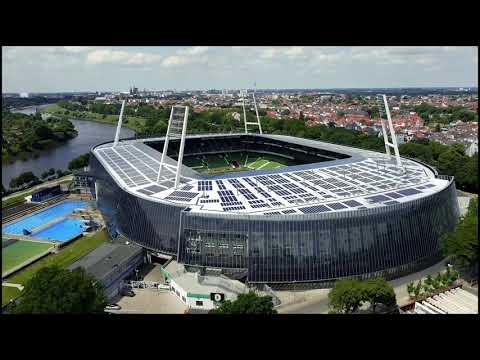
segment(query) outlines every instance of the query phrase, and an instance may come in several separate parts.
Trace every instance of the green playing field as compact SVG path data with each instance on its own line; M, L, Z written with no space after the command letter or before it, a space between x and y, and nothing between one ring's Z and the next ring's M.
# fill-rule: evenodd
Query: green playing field
M228 172L235 172L278 168L290 165L291 161L281 157L268 154L263 154L251 152L250 153L238 152L228 153L222 155L209 155L190 157L184 158L184 164L201 173L216 174ZM238 161L240 167L235 167L231 164L236 161Z
M16 242L2 249L2 274L9 270L17 266L31 258L40 254L44 252L53 246L52 244L28 241L16 241Z

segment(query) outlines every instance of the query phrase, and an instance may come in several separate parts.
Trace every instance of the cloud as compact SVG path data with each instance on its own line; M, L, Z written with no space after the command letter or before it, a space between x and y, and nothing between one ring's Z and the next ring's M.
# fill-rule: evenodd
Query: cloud
M161 55L149 53L141 52L131 52L116 50L111 50L106 49L102 50L96 50L88 53L86 60L86 64L103 64L108 63L113 64L142 65L149 64L160 61L163 57Z
M176 52L176 55L169 56L162 61L162 65L166 67L178 66L196 63L200 63L207 64L208 62L208 55L205 54L209 51L209 47L203 46L198 46L190 48L181 49Z

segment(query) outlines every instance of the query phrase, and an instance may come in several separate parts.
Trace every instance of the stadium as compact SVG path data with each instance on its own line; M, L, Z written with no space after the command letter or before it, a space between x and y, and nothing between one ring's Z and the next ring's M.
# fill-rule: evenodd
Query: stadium
M382 276L393 278L424 268L439 260L441 235L454 229L459 213L454 178L440 175L431 167L410 159L401 158L401 167L393 156L375 152L283 135L242 133L236 134L186 135L182 136L149 138L134 138L100 144L91 149L90 172L94 175L97 202L112 236L122 235L145 248L153 255L169 255L187 266L203 269L219 269L228 276L255 284L267 283L278 288L299 284L323 286L338 278ZM176 187L175 168L179 179Z

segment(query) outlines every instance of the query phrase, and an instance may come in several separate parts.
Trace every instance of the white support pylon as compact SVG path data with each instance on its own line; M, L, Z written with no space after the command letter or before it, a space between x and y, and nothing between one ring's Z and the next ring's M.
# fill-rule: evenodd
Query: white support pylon
M183 107L179 106L172 106L171 112L168 125L159 169L157 177L157 182L159 184L163 168L167 168L167 170L172 171L170 168L176 169L175 176L175 190L178 186L180 181L184 149L188 118L188 106ZM165 158L167 155L169 141L171 137L180 138L180 145L179 154L176 166L170 165L165 165Z
M384 139L386 150L387 155L391 157L390 148L393 148L395 156L397 167L402 168L402 164L399 152L395 131L393 125L389 108L386 95L384 94L382 95L378 95L382 97L381 98L387 119L391 140L391 142L389 141L387 131L382 116L380 117Z
M245 106L245 100L244 100L247 93L246 89L245 91L245 95L243 97L243 103L244 117L245 129L245 133L248 133L248 129L247 125L253 125L258 126L259 130L259 133L262 134L262 130L259 116L258 111L257 104L256 106L255 89L254 91L252 95L253 95L253 98L254 106L256 114L257 122L248 122L246 117Z
M116 147L118 143L119 140L122 123L124 109L126 100L123 100L120 112L119 119L115 135L113 147Z

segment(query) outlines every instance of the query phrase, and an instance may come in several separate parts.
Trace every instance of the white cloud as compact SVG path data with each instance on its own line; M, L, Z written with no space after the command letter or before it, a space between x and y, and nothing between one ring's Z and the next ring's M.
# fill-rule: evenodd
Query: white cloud
M162 61L162 65L166 67L179 66L196 63L207 64L209 59L207 53L210 47L202 46L193 47L184 49L177 50L176 55L169 56Z
M63 49L67 52L76 54L88 51L94 48L95 47L85 46L64 46Z
M209 47L207 46L196 46L191 48L183 49L178 51L179 54L188 55L186 56L200 55L206 53L209 49Z
M116 64L137 65L141 65L150 64L161 60L162 56L157 54L137 52L131 52L116 50L111 50L106 49L102 50L96 50L88 53L86 60L86 64L100 64L107 63Z

